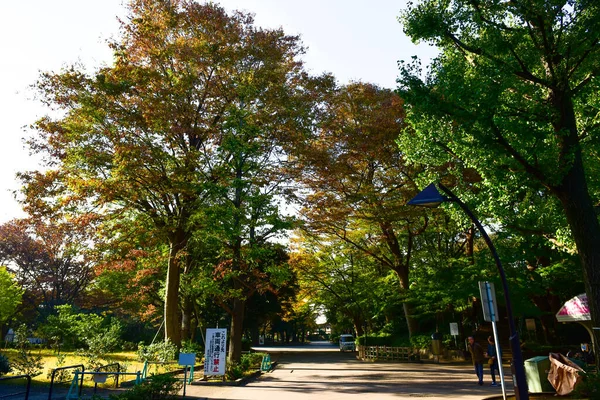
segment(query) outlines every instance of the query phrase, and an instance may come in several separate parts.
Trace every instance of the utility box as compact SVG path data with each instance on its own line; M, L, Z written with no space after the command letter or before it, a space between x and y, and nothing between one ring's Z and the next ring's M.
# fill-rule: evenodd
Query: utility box
M524 364L526 379L529 391L530 393L552 392L556 392L548 379L548 373L550 369L550 361L548 356L538 356L525 360Z

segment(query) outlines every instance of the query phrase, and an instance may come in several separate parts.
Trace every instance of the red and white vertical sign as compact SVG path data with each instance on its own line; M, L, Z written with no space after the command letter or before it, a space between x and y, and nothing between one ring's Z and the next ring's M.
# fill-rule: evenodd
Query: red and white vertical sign
M204 369L204 375L225 375L226 359L227 329L217 329L209 328L206 332L206 341Z

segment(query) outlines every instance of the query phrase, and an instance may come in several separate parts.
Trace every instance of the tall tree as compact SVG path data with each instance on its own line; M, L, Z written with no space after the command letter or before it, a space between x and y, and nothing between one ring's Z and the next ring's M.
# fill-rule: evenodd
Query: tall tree
M295 59L302 50L297 37L287 36L280 30L265 30L254 27L252 16L238 12L228 14L217 4L201 4L191 0L133 0L129 5L129 16L122 22L120 39L110 42L115 62L88 74L79 65L71 66L58 73L44 73L37 84L42 100L47 104L62 111L56 117L44 117L33 126L37 134L31 141L31 147L47 156L48 171L23 175L29 186L47 187L47 193L28 199L59 198L62 205L77 201L78 212L96 212L108 223L115 227L131 220L142 221L168 248L164 303L165 337L180 344L182 315L179 295L180 273L189 273L193 265L187 249L193 231L203 228L203 220L191 218L214 198L206 184L215 184L221 177L214 175L214 154L230 124L234 123L232 116L241 101L239 89L248 80L259 92L244 93L243 103L252 105L251 112L263 109L273 111L270 102L280 101L291 79L302 73L301 66ZM256 122L272 128L274 121L284 121L289 113L265 113Z
M0 226L0 262L6 265L15 275L21 286L26 290L24 299L32 307L36 308L39 313L47 315L53 311L55 306L63 304L71 304L80 302L93 277L93 262L85 253L88 247L87 236L74 223L44 222L31 219L23 219L8 222Z
M397 279L389 279L388 275L393 273L388 268L383 268L372 258L349 243L334 236L316 236L312 237L304 235L298 239L298 249L293 255L291 263L298 275L301 289L309 301L319 308L323 309L328 316L339 316L345 320L350 321L356 334L360 336L364 335L366 325L372 323L381 313L387 318L386 312L394 302L401 298L397 286ZM386 288L396 293L394 297L384 293Z
M0 335L4 331L1 329L4 325L16 312L18 307L21 303L24 290L18 283L15 278L14 274L7 271L6 267L0 265Z
M410 283L409 278L414 237L425 227L423 221L412 209L403 207L415 190L414 178L419 170L405 160L395 141L404 128L404 112L401 98L390 90L363 83L353 83L343 87L332 87L322 102L323 111L317 131L299 147L299 164L303 172L300 182L311 191L305 198L303 214L306 220L306 230L327 235L335 235L376 260L380 265L393 271L398 277L400 293L408 291ZM415 333L418 328L409 303L405 303L405 312L410 334ZM354 230L361 230L362 235L349 234Z
M514 191L520 187L546 191L559 200L573 237L582 265L594 323L600 322L600 273L596 265L600 255L600 225L594 208L600 187L597 181L599 124L600 4L586 0L518 0L514 1L426 0L409 6L401 16L405 31L414 41L427 41L441 48L441 55L434 61L428 74L423 78L419 62L401 66L400 95L406 100L407 118L415 133L406 142L402 149L414 159L433 164L460 162L478 170L484 179L480 186L496 187L500 193Z

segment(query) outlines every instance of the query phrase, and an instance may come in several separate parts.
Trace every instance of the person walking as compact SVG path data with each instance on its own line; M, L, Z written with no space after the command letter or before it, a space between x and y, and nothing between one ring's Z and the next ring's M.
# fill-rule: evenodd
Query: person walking
M478 383L481 387L483 384L483 364L485 360L484 352L482 346L476 343L473 336L468 336L468 350L471 355L474 368L476 374L478 378Z
M497 385L495 373L497 369L499 375L499 369L498 365L499 359L497 349L492 336L488 336L488 343L486 355L488 358L488 364L490 368L490 372L492 381L491 386L499 386Z

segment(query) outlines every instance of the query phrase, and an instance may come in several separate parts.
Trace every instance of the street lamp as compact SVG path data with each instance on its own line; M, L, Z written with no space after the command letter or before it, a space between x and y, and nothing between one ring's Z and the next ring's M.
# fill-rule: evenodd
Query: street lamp
M469 217L476 226L487 244L494 258L502 284L510 333L510 341L512 352L512 363L514 370L514 382L516 387L515 394L518 400L529 400L522 354L520 346L520 342L513 318L512 309L505 273L496 250L490 238L479 221L468 207L455 195L446 187L440 183L436 184L447 196L440 194L433 182L407 203L407 205L422 206L433 208L444 202L452 202L457 203L460 207Z

